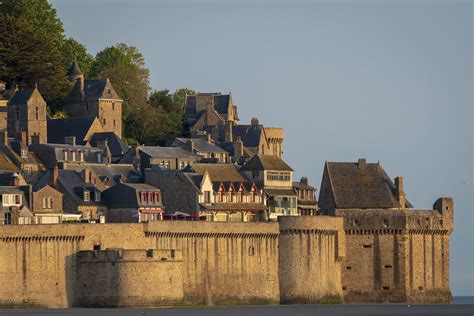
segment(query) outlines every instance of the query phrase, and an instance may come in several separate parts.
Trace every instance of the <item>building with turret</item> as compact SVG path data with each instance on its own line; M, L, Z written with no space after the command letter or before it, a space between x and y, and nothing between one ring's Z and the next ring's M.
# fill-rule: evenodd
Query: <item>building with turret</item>
M105 132L114 132L120 137L122 137L122 100L114 89L109 79L101 79L95 80L85 79L77 63L74 62L68 72L68 79L74 84L73 88L65 100L65 110L76 117L97 117L99 121L102 125Z

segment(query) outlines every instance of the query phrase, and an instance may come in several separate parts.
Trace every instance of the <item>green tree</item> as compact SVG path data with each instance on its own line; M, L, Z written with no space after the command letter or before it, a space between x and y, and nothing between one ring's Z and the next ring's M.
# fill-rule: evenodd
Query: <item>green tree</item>
M61 52L64 58L63 68L68 70L74 60L77 62L82 72L87 79L90 74L92 65L94 62L94 57L88 53L86 47L82 44L72 38L67 38L69 39L65 39L61 47Z
M57 48L53 37L48 36L45 32L38 32L36 28L24 17L14 17L10 15L0 14L0 79L10 84L17 84L21 87L31 87L37 84L39 89L47 101L50 102L61 99L66 95L70 87L66 78L66 74L62 65L63 57Z

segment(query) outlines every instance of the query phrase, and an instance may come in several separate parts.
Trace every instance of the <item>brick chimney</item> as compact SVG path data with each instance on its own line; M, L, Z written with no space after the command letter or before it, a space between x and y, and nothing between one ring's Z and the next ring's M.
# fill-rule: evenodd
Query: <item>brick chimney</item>
M234 156L235 158L239 158L243 156L243 151L244 153L243 146L244 148L243 143L241 140L240 136L239 135L234 143Z
M72 136L66 136L64 141L66 145L76 146L76 137Z
M186 142L185 146L186 150L187 150L194 153L195 151L195 144L193 140L192 139L188 139Z
M396 196L399 202L401 207L404 208L406 207L406 196L403 189L403 178L401 177L397 177L394 179L396 190Z
M228 142L232 142L233 139L232 134L232 122L228 121L226 121L225 124L224 129L225 127L225 141Z
M303 176L300 180L300 183L306 185L308 185L308 178Z
M82 178L86 183L91 182L91 171L87 169L83 169L81 173L82 173Z
M53 187L56 187L57 183L58 176L59 174L59 170L57 165L53 168L52 173L51 183Z
M22 143L26 145L28 145L27 140L27 136L26 131L22 131L20 137L21 144Z
M366 165L366 159L364 158L360 158L358 161L358 167L361 168L365 167Z
M258 118L254 117L251 119L251 125L253 126L257 126L259 125L259 121Z

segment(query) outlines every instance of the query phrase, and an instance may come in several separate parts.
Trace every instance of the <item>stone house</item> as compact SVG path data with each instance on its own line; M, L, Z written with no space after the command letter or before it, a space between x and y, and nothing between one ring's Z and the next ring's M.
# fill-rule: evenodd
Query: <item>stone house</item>
M228 153L208 140L199 139L195 138L177 138L170 146L181 147L191 152L195 153L207 161L215 163L228 163L229 161Z
M414 209L406 196L403 186L403 178L397 176L393 182L379 163L367 163L365 158L356 162L326 162L319 197L319 206L322 213L343 218L346 237L347 255L342 262L342 286L345 302L368 300L375 302L404 302L408 296L410 301L439 302L451 302L451 294L449 287L449 237L453 228L453 202L451 198L440 198L434 204L432 210Z
M95 132L90 138L87 143L88 146L105 149L106 151L110 152L111 159L111 163L117 163L131 150L117 134L113 132Z
M263 202L263 193L258 184L243 177L232 164L207 164L198 163L187 166L182 172L176 171L165 171L153 169L146 171L145 178L146 182L161 189L166 210L166 214L171 217L177 214L185 214L192 218L199 218L211 221L245 221L243 222L266 220L267 216L267 208Z
M38 136L37 141L40 143L47 143L47 125L46 123L47 107L46 103L42 96L36 87L31 89L20 90L15 93L8 103L8 134L20 140L22 132L25 132L24 144L29 145L33 143L33 136Z
M269 215L271 220L276 220L278 216L298 216L297 200L297 196L293 186L293 169L285 163L282 159L277 156L263 155L254 155L239 171L243 173L250 179L262 185L265 196L265 202L269 209Z
M317 215L317 203L315 195L316 193L316 189L308 184L308 178L303 176L299 182L293 182L293 187L297 195L298 215L307 215L312 216Z
M138 169L144 174L144 170L153 166L157 166L163 169L174 170L181 170L191 163L196 162L202 158L194 153L183 148L179 147L144 146L140 146L138 149L138 155L137 160L139 163Z
M13 186L0 186L0 197L1 201L0 212L0 224L7 225L18 224L16 225L26 224L30 224L34 223L34 219L33 214L30 207L28 197L30 196L29 191L31 187L29 186L21 186L15 185Z
M109 79L89 80L85 80L84 76L80 70L76 62L74 62L71 67L68 73L68 79L75 85L65 100L66 105L65 110L76 117L97 117L105 132L114 132L120 137L122 137L122 100L115 91Z
M41 187L33 187L32 194L32 207L35 219L34 220L34 224L53 224L62 222L63 212L63 194L49 185Z
M98 187L100 184L97 178L92 177L90 172L86 170L79 172L72 170L59 169L56 167L46 172L36 185L40 187L48 185L54 188L63 194L63 200L62 204L63 212L67 214L81 214L80 221L93 223L100 222L105 222L105 216L107 207L102 200L101 191Z
M160 190L150 185L142 183L119 183L104 191L103 196L108 206L108 209L106 218L107 222L122 223L138 223L156 220L162 220L164 211Z
M231 129L233 125L237 125L239 121L237 110L237 106L233 104L231 94L223 95L220 93L199 93L196 95L187 95L185 99L183 122L183 136L194 138L202 132L211 133L213 141L231 141L230 134L225 135L225 130Z
M66 137L65 144L40 144L36 146L36 152L38 156L47 168L52 168L59 164L75 164L98 163L106 163L111 161L110 152L103 149L86 146L77 145L75 141L75 137Z

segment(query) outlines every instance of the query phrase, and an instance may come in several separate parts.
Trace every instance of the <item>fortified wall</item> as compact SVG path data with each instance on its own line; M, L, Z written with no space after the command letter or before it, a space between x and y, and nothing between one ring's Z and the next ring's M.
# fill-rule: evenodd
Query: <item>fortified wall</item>
M356 296L357 292L347 292L347 282L355 282L350 285L356 287L356 280L347 276L346 266L357 260L359 255L347 241L352 236L344 218L320 216L309 217L281 217L279 223L180 222L162 221L134 224L67 224L45 225L7 225L0 227L0 306L33 306L56 307L91 306L156 306L160 305L252 303L315 303L331 301L378 301L378 277L371 277L371 265L367 262L367 273L360 269L363 291L368 297ZM402 284L413 284L414 289L419 283L419 248L426 244L415 238L403 239L398 242L413 246L413 269L401 263L392 279ZM399 257L402 262L410 262L409 250L388 248L381 251ZM427 280L450 293L446 273L445 279ZM447 247L447 237L445 243L435 240L434 248ZM404 289L398 298L405 302L409 294ZM371 257L374 263L383 260L381 254ZM447 261L444 266L435 267L447 273ZM424 269L430 269L427 260Z

